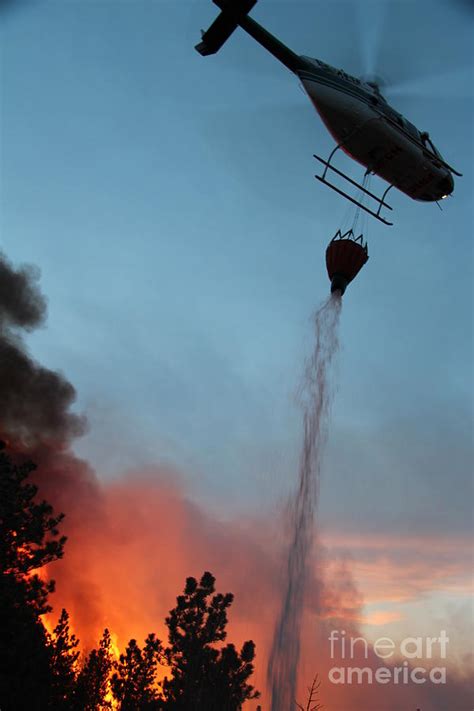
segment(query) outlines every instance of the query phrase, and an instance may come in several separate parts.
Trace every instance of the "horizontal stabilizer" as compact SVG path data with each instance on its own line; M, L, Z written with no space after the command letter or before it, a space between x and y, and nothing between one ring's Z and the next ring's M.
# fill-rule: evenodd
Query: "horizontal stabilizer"
M257 0L212 0L222 11L206 32L203 32L202 41L194 47L201 55L206 56L216 53L223 45L238 26L238 19L246 15L256 4Z

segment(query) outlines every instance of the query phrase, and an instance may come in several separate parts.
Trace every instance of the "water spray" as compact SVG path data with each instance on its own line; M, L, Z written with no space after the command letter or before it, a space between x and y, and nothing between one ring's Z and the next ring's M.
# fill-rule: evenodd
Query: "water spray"
M339 293L333 293L319 309L314 317L315 347L307 363L300 396L303 413L303 435L297 487L289 503L291 535L286 566L286 576L280 613L275 625L273 640L267 674L268 685L271 692L271 711L290 711L294 708L300 650L300 633L309 564L314 536L314 528L322 455L326 439L330 405L332 400L331 377L331 366L338 348L338 325L342 301Z
M315 518L322 456L327 436L330 406L332 401L331 380L331 367L338 348L338 325L342 302L341 298L350 282L354 279L368 259L368 251L362 235L354 237L354 229L343 233L339 230L329 244L326 251L326 263L331 286L331 295L316 313L314 321L315 335L315 344L313 352L307 364L301 392L301 401L303 413L303 436L297 489L290 500L290 511L291 537L288 551L285 586L280 613L276 623L267 673L267 679L271 694L271 711L290 711L294 708L300 652L300 634L309 564L314 536Z

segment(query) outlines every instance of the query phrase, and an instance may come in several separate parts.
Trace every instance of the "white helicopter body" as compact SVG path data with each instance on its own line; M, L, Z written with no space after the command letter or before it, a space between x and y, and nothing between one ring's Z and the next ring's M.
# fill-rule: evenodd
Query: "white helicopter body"
M376 83L356 78L317 59L296 54L247 15L258 0L212 0L222 11L204 35L195 49L204 56L217 52L238 26L242 28L297 76L337 145L327 160L313 156L325 166L322 176L315 177L386 224L390 224L380 213L382 207L392 208L384 201L390 188L395 187L413 199L426 202L436 202L449 196L454 190L453 174L460 175L444 160L426 132L421 132L410 122L388 104ZM366 168L365 175L376 174L389 183L382 197L378 197L331 164L332 157L339 148ZM378 205L376 212L328 181L326 177L329 169L375 200Z

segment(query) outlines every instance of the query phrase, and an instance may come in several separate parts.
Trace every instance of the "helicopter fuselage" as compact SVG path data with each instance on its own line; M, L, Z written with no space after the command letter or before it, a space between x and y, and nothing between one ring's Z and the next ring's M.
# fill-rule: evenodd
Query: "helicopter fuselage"
M299 78L307 94L340 148L366 168L366 174L376 174L415 200L431 202L440 200L451 194L454 188L453 173L460 175L444 161L427 134L420 131L387 103L376 84L359 79L316 59L298 55L289 48L248 15L258 0L212 0L221 9L221 13L204 35L195 49L204 56L217 52L238 26L244 30Z
M428 201L438 201L453 192L454 183L451 173L436 150L423 143L423 134L411 123L389 105L376 87L316 59L301 57L309 64L308 68L298 70L297 73L305 90L329 131L342 149L370 172L378 175L415 200Z

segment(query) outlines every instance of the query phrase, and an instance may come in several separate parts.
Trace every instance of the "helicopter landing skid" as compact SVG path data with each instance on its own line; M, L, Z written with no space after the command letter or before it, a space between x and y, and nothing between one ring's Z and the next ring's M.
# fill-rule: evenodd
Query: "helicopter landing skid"
M392 208L385 200L386 195L393 186L391 183L380 198L371 192L338 169L331 165L331 160L336 152L343 144L341 143L334 148L327 161L315 154L313 154L315 158L325 166L322 176L315 175L318 180L326 185L383 223L391 227L394 223L387 221L380 213L383 206L392 211ZM361 190L367 195L378 203L378 209L375 211L370 209L362 203L327 180L326 176L328 169L334 172L343 178L348 182Z

